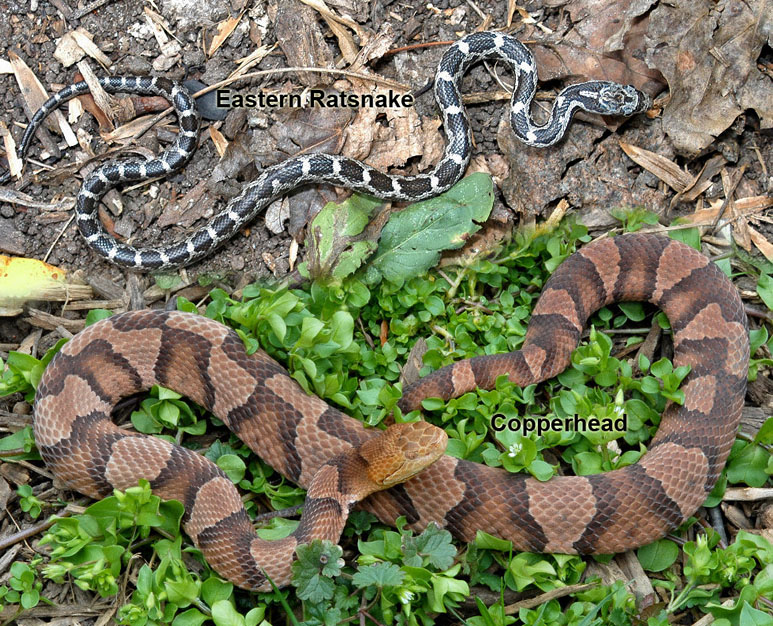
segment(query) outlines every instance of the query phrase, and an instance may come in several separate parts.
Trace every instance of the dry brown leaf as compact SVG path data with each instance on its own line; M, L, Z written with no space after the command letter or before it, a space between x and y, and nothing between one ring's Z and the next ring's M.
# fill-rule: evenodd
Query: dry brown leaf
M675 0L667 3L662 2L649 14L647 61L651 67L659 69L667 80L671 96L663 111L662 124L678 152L691 155L705 148L746 109L755 109L763 129L773 127L773 87L769 78L757 66L757 60L765 43L769 43L773 29L773 13L768 0L727 1L701 0Z
M115 98L107 93L100 84L98 79L86 61L79 61L77 66L86 83L89 85L90 95L96 105L104 115L107 123L107 132L111 131L116 117L116 111ZM103 123L100 121L100 128L103 129Z
M455 250L448 250L443 253L437 267L460 266L467 266L501 248L502 242L512 237L514 216L511 212L500 206L495 206L487 221L483 224L481 228L468 239L462 248Z
M654 152L620 141L619 143L624 152L635 162L656 176L677 192L685 190L693 181L693 176L687 172L683 171L676 163Z
M575 25L575 30L582 35L584 40L595 49L607 53L619 51L625 49L625 40L631 30L633 23L646 13L657 0L572 0L566 7Z
M268 167L288 156L316 152L339 154L344 143L344 131L354 117L354 109L333 107L309 107L298 109L288 109L280 115L280 123L275 123L266 131L267 135L255 134L251 145L244 147L247 163L258 162L263 167ZM302 188L286 198L289 209L289 219L282 214L281 220L288 222L280 230L286 230L295 237L309 220L328 202L336 198L334 190L328 186Z
M145 115L120 126L110 133L106 133L100 134L105 142L125 142L133 139L146 131L156 123L157 115Z
M763 211L765 209L773 207L773 196L751 196L735 200L735 204L737 209L749 214ZM712 203L712 206L721 204L721 201L718 200Z
M653 96L664 85L660 73L648 67L642 59L646 46L645 39L648 10L655 0L573 0L566 5L575 26L558 42L536 42L533 47L541 79L548 80L570 77L574 80L608 80L626 84L632 84Z
M75 207L75 199L71 197L66 198L57 202L53 202L49 203L37 201L33 197L14 189L5 187L0 187L0 202L20 205L25 207L36 208L46 212L59 211L67 211Z
M71 33L78 46L87 53L91 57L99 63L106 70L112 66L112 62L110 58L105 55L93 41L93 35L81 27L79 27Z
M147 22L151 28L161 52L161 54L153 61L152 65L155 71L166 71L178 63L180 59L181 46L173 37L171 28L165 19L159 14L147 7L143 8ZM172 40L168 35L172 36Z
M335 21L352 29L361 41L365 44L369 34L367 30L354 21L336 14L325 4L324 0L300 0L305 4L316 10L325 18Z
M276 274L277 268L276 261L273 255L269 252L263 252L261 256L264 262L269 269L273 274Z
M6 156L8 161L10 176L15 177L20 176L23 168L23 162L18 156L16 150L16 142L4 122L0 121L0 136L2 136Z
M368 62L374 59L381 59L384 55L392 46L396 36L391 23L385 22L382 26L379 31L358 53L356 58L349 69L354 72L360 72Z
M31 116L49 99L47 92L34 73L20 57L9 50L9 56L16 80ZM55 110L52 114L55 124L64 138L68 146L72 147L76 145L78 140L60 110Z
M506 14L506 18L505 22L507 28L511 28L512 24L513 17L517 9L519 8L517 4L517 0L508 0L508 6Z
M273 202L266 208L264 221L267 229L274 234L282 234L285 230L285 222L289 219L291 210L289 198L285 196Z
M757 214L769 208L773 207L773 197L765 196L754 196L739 199L735 201L736 212L738 217L745 219L753 217ZM719 199L711 202L710 208L699 209L681 219L688 223L698 226L711 226L716 220L718 215L724 204L724 200Z
M472 158L466 172L466 176L476 172L484 172L490 174L496 185L501 186L504 180L508 178L510 174L510 169L506 159L501 154L495 153L496 154L477 155ZM429 161L433 164L437 161ZM419 169L425 169L420 166Z
M69 67L86 56L86 53L73 36L71 31L63 35L59 40L53 55L55 59L61 63L63 67Z
M326 0L326 4L332 9L336 10L340 14L348 18L352 18L358 23L362 24L368 21L371 14L370 0Z
M227 39L229 37L241 20L243 13L235 17L230 17L227 19L220 22L217 27L217 32L210 43L206 52L207 56L211 57Z
M83 113L84 109L81 98L74 98L69 100L67 104L67 119L69 124L75 124L80 118Z
M314 67L329 68L334 67L334 60L329 47L325 40L317 20L317 16L311 8L301 5L291 5L279 4L274 25L275 36L290 67ZM296 79L307 87L318 86L327 82L324 76L310 72L299 72Z
M736 219L741 217L735 206L733 198L737 185L743 175L745 166L734 172L734 177L732 177L726 168L722 168L721 175L726 205L724 215L732 220L732 226L733 238L735 242L748 252L751 252L751 241L748 229L748 225L745 219Z
M674 200L679 200L685 202L691 202L698 198L703 192L711 186L713 177L720 172L726 161L722 155L715 155L706 162L700 172L686 188L681 196L677 196Z
M213 126L209 126L209 133L214 145L217 152L220 157L223 157L228 146L228 141L222 133L218 129Z
M359 52L359 48L351 35L344 26L331 19L325 18L326 22L336 36L343 57L348 64L352 64L356 59Z
M289 267L290 271L293 271L298 258L299 246L297 239L293 238L291 241L289 248L289 259L288 257Z
M106 69L112 65L110 58L105 55L93 41L93 35L81 26L76 29L68 32L61 37L54 52L54 57L65 67L69 67L82 59L87 55L92 57Z
M773 244L753 227L748 226L749 233L751 240L754 244L766 258L768 261L773 262Z
M213 213L213 206L214 202L208 193L208 185L206 181L199 181L196 185L174 201L167 204L156 222L156 226L160 228L173 225L189 227L200 218L210 218Z
M237 60L238 66L236 70L228 78L234 78L243 74L256 65L275 49L278 44L275 44L270 47L261 45L247 56Z
M563 197L559 202L546 221L538 227L538 231L548 233L552 232L559 224L566 214L569 208L569 204Z
M357 24L351 20L342 17L336 14L325 5L324 0L300 0L305 4L310 7L319 12L336 37L343 56L347 63L352 64L355 60L359 51L359 46L355 43L354 39L346 27L352 28L359 37L362 42L366 37L366 32Z
M436 162L442 154L445 145L438 130L440 119L430 119L423 122L413 107L392 108L388 109L372 107L358 109L354 120L345 130L345 141L343 153L350 157L365 160L376 169L385 170L391 167L401 167L414 157L423 157L419 167L423 168ZM385 92L378 87L364 92L376 94ZM386 116L387 125L381 124L376 121L379 116Z

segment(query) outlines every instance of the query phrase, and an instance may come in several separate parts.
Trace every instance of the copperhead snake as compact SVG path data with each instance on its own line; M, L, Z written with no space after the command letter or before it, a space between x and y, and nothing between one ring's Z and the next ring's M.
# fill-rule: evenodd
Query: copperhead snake
M208 318L180 312L136 311L117 315L85 329L68 342L45 370L36 394L34 426L36 441L47 466L73 489L96 498L135 485L140 477L149 480L156 494L185 504L184 528L216 571L242 588L267 591L266 571L279 586L288 582L294 544L310 537L310 526L337 541L349 508L333 498L345 491L350 469L340 459L347 456L365 473L363 459L377 454L372 431L315 396L308 396L279 364L260 351L248 357L237 333ZM746 316L738 292L714 263L683 243L653 235L635 234L598 240L566 259L548 280L535 307L522 348L510 353L476 357L444 367L406 388L399 407L404 411L416 409L425 397L452 398L477 387L491 388L502 373L521 386L551 378L565 369L589 315L603 305L622 300L647 300L667 313L673 329L674 364L692 366L683 386L684 405L669 404L647 453L636 464L607 473L583 477L557 476L544 482L445 455L405 483L371 495L361 505L389 524L403 514L417 530L433 521L467 542L481 529L513 542L515 549L539 552L614 553L652 542L693 514L716 482L734 440L744 399L749 351ZM282 475L310 490L305 514L311 519L279 547L257 539L234 486L212 462L184 448L115 427L109 415L118 399L156 384L174 389L211 411ZM414 448L408 455L429 463L433 460L432 446L444 448L445 436L429 425L418 433L431 450ZM406 439L405 431L379 436Z

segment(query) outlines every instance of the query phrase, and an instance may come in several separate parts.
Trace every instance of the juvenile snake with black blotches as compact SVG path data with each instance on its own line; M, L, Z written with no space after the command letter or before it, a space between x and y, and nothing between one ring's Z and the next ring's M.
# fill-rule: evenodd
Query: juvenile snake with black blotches
M146 77L111 77L98 79L100 84L108 93L120 92L163 96L173 104L179 120L179 134L174 143L155 159L110 161L98 167L84 180L76 200L77 226L89 245L102 256L119 265L142 270L168 270L190 264L212 253L278 197L301 185L312 183L330 183L387 200L416 201L436 196L452 187L463 175L471 156L471 133L459 86L466 69L475 62L485 59L501 59L513 70L515 85L510 104L511 125L517 138L530 146L543 147L552 145L563 137L575 113L580 109L597 114L630 116L645 110L650 106L650 99L632 86L603 81L592 81L568 86L557 96L548 123L535 127L530 118L530 106L536 92L537 72L532 53L516 38L497 32L482 32L469 35L451 45L439 63L435 78L435 95L442 114L447 143L444 155L431 172L412 176L389 175L351 158L328 154L316 153L292 157L265 170L205 225L180 242L164 247L139 249L117 241L104 229L97 216L98 203L109 190L124 182L136 183L153 177L167 176L181 169L192 157L196 149L200 122L195 102L185 88L164 78ZM20 143L20 154L24 159L36 131L45 118L61 104L90 90L84 81L62 90L50 98L34 115ZM0 183L10 179L6 173Z

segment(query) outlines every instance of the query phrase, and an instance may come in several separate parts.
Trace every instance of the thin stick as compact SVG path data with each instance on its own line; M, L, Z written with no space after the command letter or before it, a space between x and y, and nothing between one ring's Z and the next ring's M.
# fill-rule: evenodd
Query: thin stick
M52 252L54 247L58 242L61 238L68 227L69 227L76 215L74 211L70 218L61 230L57 236L54 240L44 256L43 261L46 262Z
M14 545L50 528L57 520L53 516L45 521L37 524L29 528L22 530L0 540L0 551L4 551ZM65 511L56 517L64 517L69 515L69 513Z

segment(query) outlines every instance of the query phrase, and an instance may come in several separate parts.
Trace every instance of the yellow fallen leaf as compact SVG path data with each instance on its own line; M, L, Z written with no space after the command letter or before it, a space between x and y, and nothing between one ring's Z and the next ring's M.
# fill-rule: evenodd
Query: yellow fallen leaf
M15 308L29 301L46 300L60 301L74 299L82 299L91 295L91 288L87 285L80 285L67 282L65 270L38 260L0 255L0 307Z

